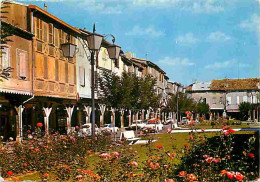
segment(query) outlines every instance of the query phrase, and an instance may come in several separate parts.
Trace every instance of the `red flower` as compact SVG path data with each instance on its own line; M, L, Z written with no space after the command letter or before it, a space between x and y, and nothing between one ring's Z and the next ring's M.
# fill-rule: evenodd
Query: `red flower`
M157 167L157 169L161 167L160 166L159 163L155 163L154 165L156 169Z
M233 134L234 132L235 134L235 130L231 129L228 130L228 131Z
M211 157L208 155L203 155L204 160L205 159Z
M251 158L254 158L256 156L252 153L250 153L247 155Z
M229 130L231 128L228 126L223 126L222 129L225 130Z
M191 134L190 136L190 140L193 140L194 138Z
M7 174L9 176L13 175L13 172L12 171L8 171Z
M159 145L155 146L159 149L164 147L162 145Z
M90 170L87 170L86 172L87 174L91 174L94 173Z
M168 128L167 131L167 133L171 133L172 129L170 128Z
M234 179L234 177L235 173L232 171L226 173L228 178L232 180Z
M44 125L41 123L37 123L37 127L42 127Z
M29 165L25 162L24 165L25 166Z
M31 131L29 130L26 132L31 133Z
M221 170L220 174L223 175L224 175L228 172L225 170Z
M196 122L193 120L189 122L189 125L192 125Z
M223 131L223 135L228 136L229 136L229 131Z
M179 172L179 177L185 177L186 175L186 171L183 171Z
M235 179L239 180L237 181L242 181L244 177L241 173L237 172L235 174Z
M48 173L44 173L44 177L47 178L49 177L49 174Z
M197 181L198 177L193 174L188 174L187 177L189 180L190 181Z

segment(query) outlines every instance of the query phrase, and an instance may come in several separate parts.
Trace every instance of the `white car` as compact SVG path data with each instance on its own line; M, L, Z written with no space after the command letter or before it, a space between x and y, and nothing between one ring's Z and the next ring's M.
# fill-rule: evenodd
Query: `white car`
M82 125L82 131L81 129L82 133L83 133L87 135L87 136L91 136L91 133L92 123L87 123ZM95 125L95 134L101 133L100 132L100 130L96 124Z
M101 128L102 131L107 130L113 133L117 133L119 130L119 128L115 126L112 125L114 124L106 124L102 127Z
M130 127L130 128L135 129L136 129L136 127L139 129L141 129L147 126L146 125L142 120L136 120L138 121L133 121Z
M146 127L146 130L155 132L159 132L159 131L163 130L163 125L160 121L159 119L155 118L148 120L145 129Z

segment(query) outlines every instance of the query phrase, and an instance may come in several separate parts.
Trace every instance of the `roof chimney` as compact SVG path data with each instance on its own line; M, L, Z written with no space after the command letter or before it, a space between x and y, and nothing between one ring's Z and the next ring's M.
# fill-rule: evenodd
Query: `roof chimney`
M44 3L44 8L46 12L47 10L47 3Z
M131 59L132 57L132 53L129 51L127 51L126 54L125 54L127 59Z

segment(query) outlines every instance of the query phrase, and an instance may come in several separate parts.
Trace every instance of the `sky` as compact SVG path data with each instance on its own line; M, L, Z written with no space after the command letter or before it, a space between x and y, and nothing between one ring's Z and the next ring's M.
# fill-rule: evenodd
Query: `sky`
M176 81L188 86L195 81L209 81L213 79L234 78L254 78L259 76L260 24L260 0L48 0L44 1L20 0L19 2L30 4L34 4L44 9L44 2L46 2L48 7L48 12L75 27L85 28L91 31L95 22L97 32L103 34L113 34L116 38L116 44L120 45L124 52L130 51L140 58L146 58L155 63L166 72L171 81ZM112 40L108 37L108 41Z

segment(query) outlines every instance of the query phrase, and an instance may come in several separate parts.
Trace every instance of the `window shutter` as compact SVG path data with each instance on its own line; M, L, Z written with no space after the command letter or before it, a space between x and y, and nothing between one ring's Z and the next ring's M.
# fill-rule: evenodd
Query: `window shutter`
M84 67L79 67L79 73L80 85L84 87L85 85L85 71Z
M55 46L58 46L58 29L54 28L54 36L55 42Z
M57 58L55 61L55 80L58 81L59 81L59 61Z
M76 84L76 65L74 63L74 84Z
M53 24L49 23L49 43L52 44L53 44Z
M19 71L18 69L18 74L20 78L25 79L27 78L27 73L28 67L27 62L28 56L27 58L27 53L28 52L24 51L18 49L17 51L18 67Z
M68 83L68 63L65 63L65 82Z
M43 39L46 43L47 41L47 25L48 24L44 23L43 30L43 36L44 34Z
M0 51L2 51L1 56L1 62L2 68L0 69L5 69L9 67L10 67L10 48L8 47L2 47L4 48Z
M44 56L44 79L48 79L48 57L46 56Z

